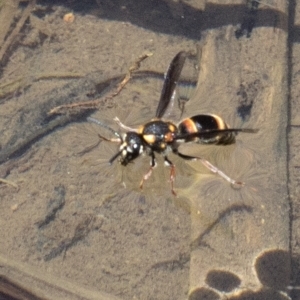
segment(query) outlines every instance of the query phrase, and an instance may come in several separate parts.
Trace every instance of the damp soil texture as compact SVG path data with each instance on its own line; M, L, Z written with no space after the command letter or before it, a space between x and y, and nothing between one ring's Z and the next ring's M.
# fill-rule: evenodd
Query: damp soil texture
M0 4L0 299L128 299L190 300L215 299L264 300L299 299L300 273L299 221L300 145L300 111L298 79L300 67L300 6L294 1L206 0L143 0L29 1L3 0ZM185 161L174 155L167 156L176 165L175 196L171 193L170 172L161 155L157 155L157 166L140 190L141 179L149 170L150 157L145 154L123 168L116 159L110 166L109 161L119 150L118 144L105 140L118 137L115 132L126 132L113 120L117 116L126 126L134 128L154 118L167 69L172 59L180 51L186 51L189 56L180 82L183 109L178 108L175 97L165 116L175 123L182 118L208 113L218 115L232 128L258 129L255 133L240 132L234 145L209 146L192 143L180 145L181 153L198 157L196 161ZM215 174L203 166L200 157L219 168L219 174ZM242 182L242 186L233 186L221 177L222 173ZM99 124L88 121L89 117L98 120Z

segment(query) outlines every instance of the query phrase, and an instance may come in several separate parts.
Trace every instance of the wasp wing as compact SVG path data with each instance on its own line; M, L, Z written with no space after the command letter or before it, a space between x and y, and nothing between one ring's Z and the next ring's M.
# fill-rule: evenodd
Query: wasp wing
M206 137L216 134L214 135L219 135L231 133L236 133L236 134L240 132L249 133L257 133L258 131L258 129L245 128L230 128L226 129L209 129L198 131L200 132L186 133L178 134L175 138L175 140L190 140L194 138L208 138Z
M165 78L160 98L158 106L156 112L155 116L158 118L162 118L166 111L172 99L175 95L174 96L175 89L182 71L186 58L187 54L185 51L181 51L174 57L170 64L167 72Z

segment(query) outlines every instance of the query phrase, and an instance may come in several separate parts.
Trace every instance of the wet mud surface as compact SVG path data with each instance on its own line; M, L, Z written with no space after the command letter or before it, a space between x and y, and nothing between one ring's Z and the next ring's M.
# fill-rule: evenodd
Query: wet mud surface
M0 246L1 285L12 288L23 287L24 296L40 299L290 299L297 299L297 291L290 288L299 285L299 256L297 216L298 203L297 98L297 42L294 47L292 76L285 42L288 38L288 7L273 1L269 6L245 5L244 1L217 4L198 1L168 1L100 1L36 1L23 2L5 9L19 21L27 8L28 17L6 50L2 60L0 95L0 179L0 234L2 242ZM233 127L259 128L258 134L239 134L235 145L224 147L187 146L182 148L185 154L201 155L230 176L247 184L241 189L235 190L225 180L210 172L199 163L187 163L170 155L177 168L175 187L178 197L171 195L168 169L163 167L163 159L158 157L158 166L140 191L139 182L149 167L149 157L143 157L124 169L116 163L111 166L106 162L117 152L117 145L99 141L99 134L108 135L106 130L86 121L88 115L117 129L113 119L116 115L128 126L143 124L154 116L166 70L173 56L181 50L196 52L197 48L202 49L197 91L185 108L184 117L202 113L213 113L221 116ZM114 90L136 60L145 53L154 54L143 61L139 70L116 97L105 98ZM49 111L55 107L98 100L97 107L49 116ZM291 124L288 146L286 133ZM7 36L14 31L7 27ZM295 6L295 21L299 9ZM292 96L288 104L289 88Z

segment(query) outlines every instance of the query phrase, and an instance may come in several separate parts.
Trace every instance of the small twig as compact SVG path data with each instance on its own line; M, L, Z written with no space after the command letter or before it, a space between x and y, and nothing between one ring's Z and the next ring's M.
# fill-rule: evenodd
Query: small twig
M36 75L33 81L45 80L58 79L74 79L81 78L85 76L85 74L81 73L63 72L60 72L56 73L48 73Z
M125 76L125 77L122 81L118 86L116 92L112 94L112 98L113 97L117 96L129 81L132 77L132 73L139 69L141 65L141 62L147 58L153 55L151 54L153 53L148 53L150 54L145 54L139 57L137 61L129 68L129 70Z
M2 183L12 186L16 189L18 190L19 188L19 186L15 183L11 181L1 178L0 179L0 183Z
M138 60L131 66L123 79L118 85L115 91L114 91L103 99L104 98L99 98L91 101L83 102L77 102L75 103L62 105L55 107L48 112L49 116L57 114L65 114L70 112L70 110L75 110L77 113L78 109L80 110L84 110L97 109L100 103L100 101L106 101L111 99L115 97L119 94L129 81L132 77L132 75L135 71L139 69L141 62L153 54L145 54L138 58Z
M0 50L0 62L3 66L3 62L5 54L6 52L7 54L8 49L13 46L16 41L16 37L17 37L20 31L24 25L26 21L30 15L36 4L36 0L30 0L28 5L24 11L16 26L10 35L6 40L4 44Z
M50 116L55 115L60 115L65 114L71 110L76 110L77 113L78 109L81 110L97 109L98 107L99 102L100 98L95 100L90 101L73 103L72 104L68 104L57 106L52 109L47 113L49 117Z
M30 84L23 78L19 78L10 82L6 83L0 85L0 99L2 99L14 94L15 93L16 93L23 88L24 88Z

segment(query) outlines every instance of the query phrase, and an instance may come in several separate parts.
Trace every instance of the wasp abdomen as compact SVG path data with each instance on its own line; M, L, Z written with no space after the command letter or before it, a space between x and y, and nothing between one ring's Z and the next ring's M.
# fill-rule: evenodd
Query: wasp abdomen
M190 138L186 138L186 142L193 141L197 141L204 144L213 144L226 145L231 144L235 142L235 133L226 131L222 132L223 129L228 129L228 125L224 121L223 119L216 115L210 114L201 114L203 115L198 115L182 120L178 126L179 135L180 134L199 133L199 136L195 137L194 135ZM211 130L213 132L208 132ZM217 130L219 132L214 132Z

